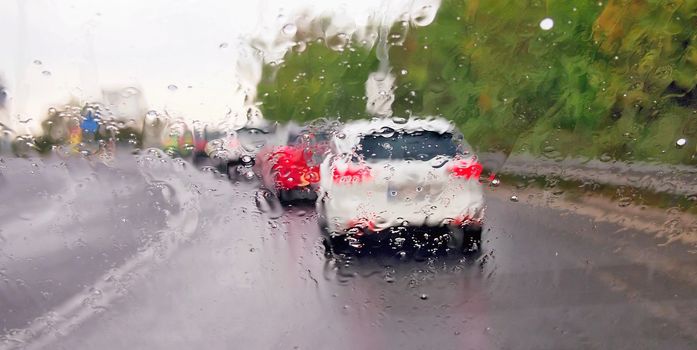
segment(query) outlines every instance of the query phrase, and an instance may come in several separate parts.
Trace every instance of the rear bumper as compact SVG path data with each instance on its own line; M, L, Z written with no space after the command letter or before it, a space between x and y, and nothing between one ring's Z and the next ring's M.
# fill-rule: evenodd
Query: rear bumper
M305 186L295 187L291 189L277 189L278 195L280 200L284 202L301 201L315 201L317 198L317 192L311 185Z
M380 229L366 225L358 225L347 227L343 229L336 230L329 232L334 236L350 235L359 236L373 236L390 235L396 232L413 232L426 229L429 230L441 230L445 232L455 229L470 228L481 228L483 225L483 221L479 220L480 221L467 221L458 225L452 224L430 225L401 225L387 226Z
M366 201L357 206L350 206L337 200L327 201L326 197L317 199L318 210L326 223L329 234L338 235L356 233L374 233L398 227L415 228L424 227L439 228L457 228L471 226L483 226L485 208L482 197L480 200L463 200L460 205L452 205L444 207L440 207L432 203L427 203L428 210L422 210L423 206L402 207L398 206L388 206L377 209ZM365 210L372 207L373 209Z

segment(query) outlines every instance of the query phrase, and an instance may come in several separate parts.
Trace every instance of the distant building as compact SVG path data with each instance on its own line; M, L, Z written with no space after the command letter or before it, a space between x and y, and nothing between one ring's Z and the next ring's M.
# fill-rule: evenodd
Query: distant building
M142 133L142 129L145 115L147 112L147 106L144 95L140 89L133 87L127 87L125 88L102 89L102 93L104 106L110 111L109 116L101 116L104 118L108 118L114 121L124 123L124 126L135 130Z
M12 130L1 122L0 123L0 154L6 154L11 152L14 133Z
M162 147L164 135L167 125L167 117L159 114L153 111L145 114L141 127L142 133L142 147L145 148Z
M63 109L50 109L47 117L42 123L43 134L42 137L48 145L75 144L79 143L81 138L79 126L80 122L80 118L79 107L66 105Z
M6 89L3 84L4 83L0 82L0 109L5 109L7 98L7 94L8 96Z
M7 110L7 106L8 94L7 90L2 80L0 80L0 132L7 130L10 128L4 124L9 124L9 114ZM0 137L6 137L6 135L0 135Z

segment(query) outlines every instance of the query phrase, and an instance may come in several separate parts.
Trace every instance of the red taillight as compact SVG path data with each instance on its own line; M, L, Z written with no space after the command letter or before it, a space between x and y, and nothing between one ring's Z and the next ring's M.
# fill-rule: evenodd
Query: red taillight
M349 231L351 228L366 229L373 232L377 231L377 227L374 221L370 219L366 218L357 218L355 219L349 220L347 223L347 227L349 227ZM364 233L362 230L358 233L362 234Z
M478 180L483 170L483 166L475 160L471 159L459 159L453 161L448 167L448 169L453 176L469 179L473 178Z
M462 215L457 217L451 221L451 224L456 226L460 226L471 220L471 218L467 215Z
M307 171L305 172L303 176L306 181L310 183L318 183L320 179L319 170L319 166L314 166L307 168Z
M319 182L319 166L308 166L303 150L304 149L287 146L284 146L272 153L271 157L274 161L272 168L274 173L275 181L278 188L283 189L291 189L306 186L310 184Z
M195 151L201 151L199 152L205 151L205 148L207 144L207 141L204 139L197 139L194 143L194 147Z
M335 183L359 183L368 180L372 178L369 167L364 164L358 164L339 162L337 162L332 165L332 171L333 179Z

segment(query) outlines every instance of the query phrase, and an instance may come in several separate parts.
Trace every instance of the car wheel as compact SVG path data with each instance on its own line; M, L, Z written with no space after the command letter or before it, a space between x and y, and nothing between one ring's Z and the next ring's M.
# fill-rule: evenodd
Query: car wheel
M238 169L238 164L232 162L228 162L227 165L226 170L228 177L232 182L236 182L240 180L240 175Z
M471 252L479 250L481 247L482 227L479 225L467 225L466 227L450 229L448 246L451 250L455 250L459 252Z
M333 246L331 240L331 235L328 222L326 213L325 213L323 204L319 198L316 204L317 222L322 238L322 242L325 248L325 255L331 255L333 251Z
M206 165L209 161L209 159L206 153L200 152L196 152L193 157L193 163L196 167L200 167Z
M331 235L325 238L324 245L329 248L329 251L335 254L352 255L359 255L366 251L365 244L362 238L350 235L341 235L331 236Z
M278 197L281 203L281 204L285 205L289 204L294 200L292 192L288 190L279 189L281 190L278 190Z
M333 251L333 247L330 241L329 237L323 237L322 242L322 243L324 247L325 251L324 255L328 257L332 255Z
M255 197L255 203L258 209L262 212L266 214L269 218L276 219L282 216L284 212L281 204L276 195L267 189L261 188L256 192Z

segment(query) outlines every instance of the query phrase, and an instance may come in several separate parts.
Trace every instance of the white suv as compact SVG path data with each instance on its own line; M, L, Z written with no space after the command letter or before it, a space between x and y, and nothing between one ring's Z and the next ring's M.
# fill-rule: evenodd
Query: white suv
M443 118L404 119L386 118L347 123L341 132L334 135L331 144L331 152L320 166L320 181L317 209L320 216L320 223L332 248L337 249L337 245L360 249L374 237L385 237L381 233L410 228L439 228L446 233L440 241L452 249L462 250L478 246L481 236L484 205L483 187L479 180L482 170L481 165L453 124Z

